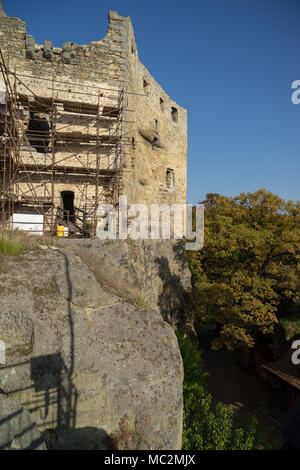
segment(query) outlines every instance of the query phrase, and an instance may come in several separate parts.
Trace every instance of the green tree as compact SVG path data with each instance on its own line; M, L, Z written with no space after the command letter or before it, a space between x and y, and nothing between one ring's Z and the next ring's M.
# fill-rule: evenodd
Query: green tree
M193 289L188 307L188 313L193 316L195 322L218 323L220 334L213 342L213 348L244 349L252 348L259 336L273 334L275 326L286 305L294 299L299 291L300 283L300 202L286 201L262 189L253 193L241 193L238 197L230 198L216 194L208 194L205 203L205 240L203 250L186 252L192 274Z
M214 411L211 405L212 397L209 392L206 380L208 375L199 352L188 336L184 336L181 332L177 331L177 335L183 361L184 369L184 382L183 386L184 398L183 429L183 450L248 450L265 447L263 448L272 447L267 444L266 431L259 429L257 421L255 417L251 417L243 427L235 428L233 424L234 413L232 408L226 408L219 402Z

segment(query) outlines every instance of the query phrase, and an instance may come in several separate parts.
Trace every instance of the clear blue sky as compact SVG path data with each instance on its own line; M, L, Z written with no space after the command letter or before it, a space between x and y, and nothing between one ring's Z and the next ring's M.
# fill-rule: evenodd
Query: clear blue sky
M131 16L135 32L140 59L172 98L188 110L188 200L192 203L204 199L207 192L216 192L229 196L258 189L263 187L287 199L299 200L300 158L300 105L293 105L291 101L291 82L300 79L300 0L188 0L179 2L168 0L147 2L139 0L53 0L49 2L38 0L3 0L5 11L10 16L17 16L26 21L28 32L33 34L37 43L41 43L48 38L57 47L68 41L85 44L103 37L107 28L107 12L116 9L121 16Z

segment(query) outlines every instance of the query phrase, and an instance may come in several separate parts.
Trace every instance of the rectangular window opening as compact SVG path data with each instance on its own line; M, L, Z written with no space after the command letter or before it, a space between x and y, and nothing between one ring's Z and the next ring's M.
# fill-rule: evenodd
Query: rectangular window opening
M174 122L178 122L178 112L177 108L173 107L171 107L171 117L173 121Z
M166 173L166 183L167 189L172 190L174 189L175 185L175 180L174 169L167 168Z

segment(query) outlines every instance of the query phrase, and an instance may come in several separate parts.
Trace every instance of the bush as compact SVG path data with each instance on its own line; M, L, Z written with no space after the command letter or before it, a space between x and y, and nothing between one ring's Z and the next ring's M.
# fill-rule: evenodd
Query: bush
M267 442L266 431L259 429L257 420L254 416L250 418L243 428L234 428L233 421L234 413L232 408L227 408L220 403L218 403L214 411L212 408L212 397L209 392L206 380L208 374L200 354L195 344L191 341L189 337L185 336L180 332L177 332L178 341L182 356L185 374L183 387L184 397L183 430L183 450L247 450L271 447Z

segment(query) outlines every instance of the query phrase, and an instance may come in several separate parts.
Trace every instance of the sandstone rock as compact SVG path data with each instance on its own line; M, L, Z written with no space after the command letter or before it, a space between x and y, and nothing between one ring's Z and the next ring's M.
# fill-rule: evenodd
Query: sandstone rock
M62 54L61 56L62 62L66 64L70 64L71 60L71 52L72 48L71 46L71 42L65 42L62 49Z
M20 310L21 306L19 305L16 309L16 313L11 312L7 313L1 310L0 317L0 339L4 342L5 346L6 356L12 356L18 353L25 356L32 352L34 337L34 328L32 319L27 317L27 315Z
M4 286L0 299L0 325L19 325L15 331L11 326L6 333L6 341L16 345L5 366L0 366L0 388L17 400L31 412L49 448L105 449L114 447L148 449L177 449L181 448L182 390L183 369L176 337L171 326L164 322L159 312L127 302L118 296L104 290L93 274L69 246L60 247L59 251L45 250L25 254L16 261L10 258L4 265L0 264L0 285ZM119 430L126 419L131 438L128 442ZM23 338L18 328L24 324L26 333ZM30 344L33 337L32 351L23 347ZM34 324L34 337L31 328Z
M0 450L46 450L46 447L41 435L36 426L36 424L28 410L22 407L18 402L4 394L0 392Z
M25 45L26 43L26 58L34 60L35 58L35 41L32 35L28 34L26 34Z
M0 17L4 17L6 18L7 16L3 8L2 1L0 1Z
M54 57L52 42L48 40L45 40L44 43L44 48L43 55L47 60L52 62Z
M160 140L157 136L157 133L154 131L141 128L139 128L139 132L142 137L149 143L152 145L156 145L154 146L162 149L166 149L165 145L162 144L161 139Z
M72 248L90 267L102 281L111 285L118 291L126 290L135 294L147 305L161 314L164 320L174 326L181 324L183 319L182 312L187 292L191 289L191 276L185 256L185 247L182 240L101 240L97 239L91 240L75 240L60 240L60 245Z

